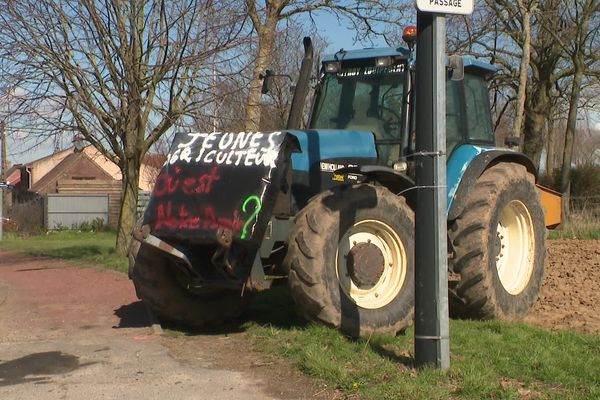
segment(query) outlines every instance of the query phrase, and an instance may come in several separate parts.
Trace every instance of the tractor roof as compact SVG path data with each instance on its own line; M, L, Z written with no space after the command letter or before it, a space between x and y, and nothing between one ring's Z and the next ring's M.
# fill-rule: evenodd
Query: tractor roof
M399 56L407 59L410 53L408 49L401 47L384 47L382 48L368 48L353 50L347 50L341 49L334 54L326 54L323 58L323 62L338 61L351 60L368 59L391 56Z
M389 56L407 58L410 56L410 52L407 48L401 47L383 47L381 48L367 48L352 50L347 50L341 49L337 52L333 54L326 54L323 58L323 62L356 60L365 59L371 59ZM495 73L498 69L493 65L471 56L464 55L463 60L465 69L485 74Z
M470 69L470 68L482 71L484 74L494 73L498 70L496 66L478 59L471 56L463 56L463 61L465 69Z

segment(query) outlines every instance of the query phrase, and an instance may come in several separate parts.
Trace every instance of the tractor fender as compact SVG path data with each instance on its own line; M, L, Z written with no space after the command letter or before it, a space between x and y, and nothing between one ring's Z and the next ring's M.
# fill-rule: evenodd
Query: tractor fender
M470 191L483 172L492 166L502 162L511 162L520 164L526 167L528 171L534 175L537 181L537 171L532 160L525 154L506 149L497 149L489 150L485 149L471 159L463 173L454 194L448 192L449 198L448 221L456 219L462 213ZM448 182L449 186L452 183Z
M365 165L361 166L355 166L342 168L334 172L337 174L352 174L361 175L370 180L378 183L385 187L393 193L397 195L402 195L406 198L408 203L412 206L409 194L413 191L408 190L415 186L414 181L408 176L405 173L397 171L389 167L377 165Z

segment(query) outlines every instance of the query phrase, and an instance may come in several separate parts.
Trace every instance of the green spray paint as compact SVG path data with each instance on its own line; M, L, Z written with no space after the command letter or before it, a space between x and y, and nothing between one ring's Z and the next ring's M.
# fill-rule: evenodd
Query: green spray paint
M259 212L260 212L262 205L260 199L257 195L251 195L245 199L242 205L242 211L246 213L247 212L247 207L249 203L254 202L255 206L254 210L242 228L241 239L246 239L248 234L247 230L249 225L255 220L256 220Z

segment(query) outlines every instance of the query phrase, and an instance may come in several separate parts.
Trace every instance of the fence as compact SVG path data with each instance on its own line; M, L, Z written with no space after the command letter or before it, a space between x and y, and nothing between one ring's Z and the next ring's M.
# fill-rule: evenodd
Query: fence
M570 202L570 209L571 213L579 214L583 213L600 222L600 196L577 196L575 197L571 197Z
M47 230L57 229L62 227L69 228L79 225L86 222L93 222L94 220L101 219L106 223L109 219L109 196L106 194L102 195L68 194L48 194L44 199L44 224Z
M568 220L563 222L560 226L564 229L600 229L600 196L571 196L569 204L569 211Z
M104 221L105 224L115 229L118 223L121 203L121 182L113 180L80 180L60 179L57 184L57 191L59 194L78 195L108 195L108 217Z

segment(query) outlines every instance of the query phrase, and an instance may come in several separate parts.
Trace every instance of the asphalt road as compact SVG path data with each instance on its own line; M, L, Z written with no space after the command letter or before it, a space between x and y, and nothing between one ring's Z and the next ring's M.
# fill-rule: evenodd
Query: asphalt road
M217 368L200 354L190 363L174 358L153 329L143 306L136 298L132 285L126 276L111 271L76 267L61 261L37 259L0 251L0 400L25 399L204 399L276 399L266 393L268 384L247 373Z

